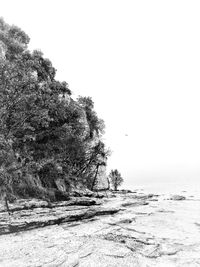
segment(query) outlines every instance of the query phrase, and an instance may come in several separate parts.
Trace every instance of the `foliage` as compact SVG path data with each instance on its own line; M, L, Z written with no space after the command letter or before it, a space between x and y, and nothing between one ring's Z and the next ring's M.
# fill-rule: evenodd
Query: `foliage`
M110 174L109 175L109 179L114 189L114 190L118 190L118 187L121 186L121 185L123 182L124 181L122 177L120 172L116 169L115 170L111 170Z
M94 103L90 97L80 97L76 100L73 100L68 84L64 82L57 81L55 77L56 71L50 60L44 58L41 51L28 51L29 37L20 28L6 24L3 19L0 19L0 138L1 153L0 156L0 177L2 185L4 184L4 191L13 193L20 192L26 182L25 188L30 185L31 188L35 187L56 188L56 179L62 179L69 188L72 182L84 183L87 187L92 188L97 176L99 166L106 165L107 157L109 153L102 140L102 136L104 131L104 122L99 118L94 110ZM13 185L18 183L18 187Z

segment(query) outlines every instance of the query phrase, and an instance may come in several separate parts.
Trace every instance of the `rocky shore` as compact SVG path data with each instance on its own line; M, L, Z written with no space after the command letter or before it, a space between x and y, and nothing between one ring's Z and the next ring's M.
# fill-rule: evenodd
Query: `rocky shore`
M146 194L138 191L134 192L120 191L111 194L104 198L88 197L74 197L67 201L52 203L34 199L26 200L19 200L10 206L11 216L6 212L4 206L0 204L0 266L5 267L34 267L38 266L52 267L56 266L67 267L73 267L77 266L84 267L111 267L118 266L122 267L147 266L200 266L200 199L190 196L185 191L180 195L173 196Z

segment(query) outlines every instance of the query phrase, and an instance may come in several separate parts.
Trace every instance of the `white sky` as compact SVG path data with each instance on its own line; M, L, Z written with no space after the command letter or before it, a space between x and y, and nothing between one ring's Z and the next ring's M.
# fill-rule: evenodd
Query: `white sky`
M118 168L126 180L126 185L163 179L171 180L184 177L190 181L192 177L200 178L200 31L200 0L195 1L161 0L155 1L135 0L56 0L23 0L0 0L0 14L8 23L15 24L23 29L31 38L31 48L40 48L57 69L57 78L68 82L72 91L78 95L92 96L98 113L106 122L106 142L113 152L108 164L108 171L112 168Z

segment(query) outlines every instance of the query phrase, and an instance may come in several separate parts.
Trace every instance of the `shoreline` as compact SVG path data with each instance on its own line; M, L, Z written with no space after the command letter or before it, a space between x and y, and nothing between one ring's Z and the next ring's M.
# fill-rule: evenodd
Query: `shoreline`
M200 199L193 197L189 197L187 192L183 193L179 197L163 195L145 194L141 192L133 193L118 192L112 197L100 199L95 199L96 203L90 198L85 198L84 201L91 201L90 205L86 206L74 205L79 203L75 199L69 204L60 202L60 207L57 206L49 208L44 205L33 208L29 202L33 212L38 215L38 220L42 222L42 216L46 216L45 219L60 216L66 219L69 214L73 220L65 221L27 231L12 233L0 236L1 251L0 252L0 265L7 267L18 267L37 266L54 267L52 266L73 267L78 266L82 267L97 266L97 267L132 266L198 266L200 263L200 222L199 203ZM20 218L32 218L28 209L25 210L21 209L13 213L22 212L23 216ZM80 216L78 221L75 216Z

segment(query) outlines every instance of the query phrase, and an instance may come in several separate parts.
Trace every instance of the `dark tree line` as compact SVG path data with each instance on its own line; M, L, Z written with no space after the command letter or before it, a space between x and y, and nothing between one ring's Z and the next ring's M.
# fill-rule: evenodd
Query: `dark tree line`
M90 97L79 97L76 101L72 98L70 90L67 83L58 81L55 77L56 71L49 59L44 58L41 51L28 51L29 38L26 33L16 26L10 26L0 18L0 184L1 194L8 196L38 196L50 193L50 190L53 198L55 194L56 182L59 178L69 189L72 184L74 185L81 183L92 190L95 185L99 167L106 165L107 159L109 153L102 140L102 136L104 132L104 122L99 118L94 109L94 103Z

